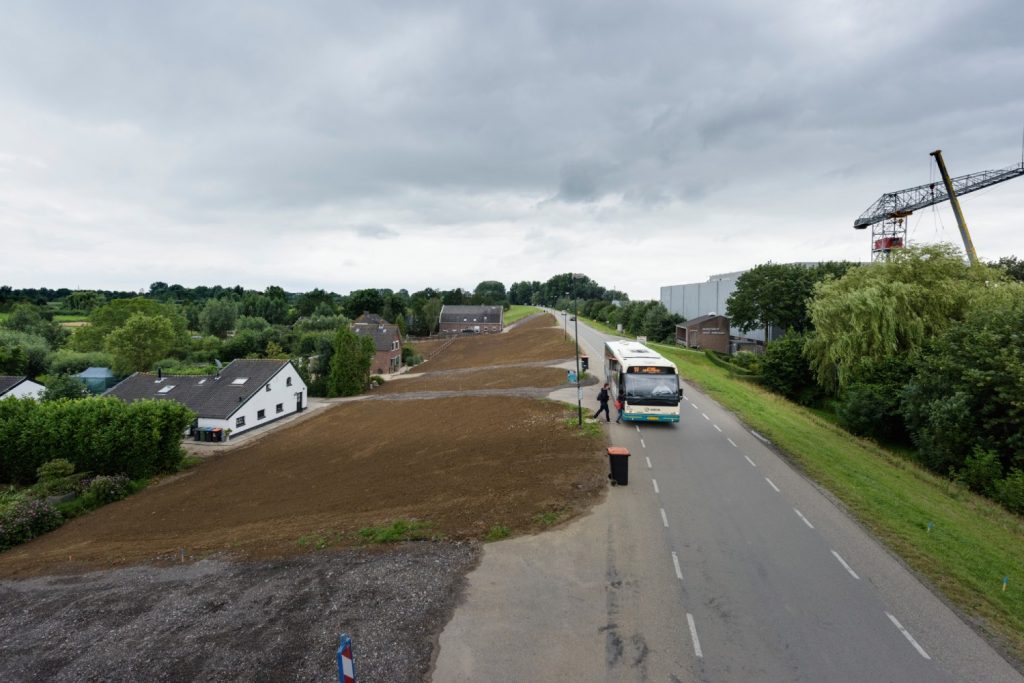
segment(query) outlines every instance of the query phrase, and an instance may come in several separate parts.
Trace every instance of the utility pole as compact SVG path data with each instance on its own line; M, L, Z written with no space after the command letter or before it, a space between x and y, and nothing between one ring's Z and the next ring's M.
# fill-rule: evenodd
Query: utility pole
M948 194L949 200L955 215L960 233L971 265L974 266L980 264L956 194L951 180L944 163L941 150L936 150L930 153L935 159Z
M578 301L575 283L578 274L572 273L572 285L574 304L574 319L575 341L576 371L578 408L578 426L582 427L582 403L581 388L579 343L578 330Z

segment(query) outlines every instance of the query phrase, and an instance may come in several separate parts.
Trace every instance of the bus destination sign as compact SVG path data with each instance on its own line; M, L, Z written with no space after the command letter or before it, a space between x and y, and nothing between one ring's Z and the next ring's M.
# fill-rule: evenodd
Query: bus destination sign
M674 370L670 367L648 366L632 366L627 369L627 374L674 374Z

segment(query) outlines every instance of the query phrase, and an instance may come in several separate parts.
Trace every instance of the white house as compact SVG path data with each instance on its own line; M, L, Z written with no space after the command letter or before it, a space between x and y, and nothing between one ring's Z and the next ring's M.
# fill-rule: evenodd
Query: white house
M43 385L31 380L24 376L6 376L0 375L0 399L4 399L10 397L40 399L45 389Z
M303 410L308 406L308 390L292 363L286 360L240 359L228 364L216 375L181 376L146 373L135 373L105 393L129 402L145 399L162 399L179 401L197 413L196 428L220 428L227 434L239 434Z

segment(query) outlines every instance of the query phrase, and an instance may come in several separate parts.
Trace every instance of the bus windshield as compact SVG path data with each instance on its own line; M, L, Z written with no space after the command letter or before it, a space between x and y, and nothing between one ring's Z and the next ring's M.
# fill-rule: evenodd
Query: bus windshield
M627 402L637 405L677 405L679 401L679 391L678 376L674 374L652 375L626 374L624 378L625 382L625 395Z

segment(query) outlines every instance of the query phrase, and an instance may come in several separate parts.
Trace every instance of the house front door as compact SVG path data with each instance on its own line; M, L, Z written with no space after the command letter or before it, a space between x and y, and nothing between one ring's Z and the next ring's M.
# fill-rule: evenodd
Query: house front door
M303 408L302 404L302 400L303 392L297 392L296 395L297 402L296 411L301 412Z

